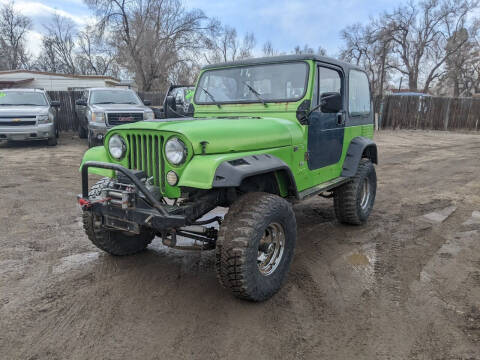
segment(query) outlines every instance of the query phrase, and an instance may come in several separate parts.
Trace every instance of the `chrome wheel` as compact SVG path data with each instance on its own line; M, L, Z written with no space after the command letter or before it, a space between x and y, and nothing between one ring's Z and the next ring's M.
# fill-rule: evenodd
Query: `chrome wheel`
M282 259L285 246L285 233L282 225L276 223L272 223L265 229L264 234L259 244L257 260L257 264L260 272L265 276L271 275L276 270Z
M360 206L363 209L361 210L366 210L369 204L371 195L370 188L370 184L368 178L365 178L363 183L362 188Z

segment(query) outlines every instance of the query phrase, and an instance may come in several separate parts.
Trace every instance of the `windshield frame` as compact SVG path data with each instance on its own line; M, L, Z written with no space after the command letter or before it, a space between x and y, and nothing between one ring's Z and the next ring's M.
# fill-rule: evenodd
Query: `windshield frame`
M41 96L45 102L45 104L32 104L24 105L24 103L6 105L4 104L0 104L0 106L8 106L12 107L19 106L33 106L44 107L48 107L50 106L50 102L48 98L45 94L45 93L38 91L28 91L17 89L19 90L11 89L13 90L8 89L10 90L0 90L0 94L2 92L6 94L10 93L31 94L37 94Z
M143 102L137 94L136 92L130 89L93 89L95 90L90 90L88 96L88 104L91 105L101 106L104 105L127 105L144 106ZM136 98L138 102L136 104L122 103L116 103L118 102L106 104L102 103L94 103L92 102L93 98L93 94L96 92L103 92L113 91L116 92L127 92L133 94L134 98Z
M297 61L289 61L269 62L257 64L250 65L236 65L224 67L220 67L206 70L202 72L198 80L195 88L195 92L192 101L196 105L214 105L218 104L222 105L227 104L262 104L262 101L259 99L245 100L223 101L218 100L215 102L197 102L196 100L197 92L204 92L200 87L200 81L206 73L229 69L232 68L251 68L268 65L291 64L301 64L305 65L306 69L305 82L304 90L301 96L296 98L286 99L265 99L264 103L274 103L297 102L304 98L308 90L309 83L310 69L310 64L306 61L299 60Z

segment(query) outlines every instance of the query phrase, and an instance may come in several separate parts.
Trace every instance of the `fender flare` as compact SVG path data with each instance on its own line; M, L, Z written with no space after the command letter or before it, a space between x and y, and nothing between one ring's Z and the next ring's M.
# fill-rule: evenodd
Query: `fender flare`
M341 177L351 177L355 176L359 164L362 157L366 157L370 159L373 163L378 164L378 156L377 147L376 143L372 140L368 138L364 137L354 137L350 143L343 165Z
M288 176L292 190L297 194L296 182L290 167L282 160L275 156L268 154L258 154L225 161L220 164L215 171L212 188L227 187L236 187L240 186L243 180L249 177L257 175L269 173L277 171L285 171Z

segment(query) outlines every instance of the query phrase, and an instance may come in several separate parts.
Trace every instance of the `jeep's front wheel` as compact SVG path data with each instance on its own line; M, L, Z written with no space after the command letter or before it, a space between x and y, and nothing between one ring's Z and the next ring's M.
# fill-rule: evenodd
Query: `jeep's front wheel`
M358 225L362 224L366 222L372 210L376 194L377 180L374 166L370 160L366 159L362 159L358 167L357 172L350 182L334 190L334 201L335 215L339 222L347 224Z
M85 232L92 243L102 250L112 255L118 256L131 255L145 250L154 238L154 233L147 228L141 228L140 234L132 234L127 232L110 230L106 229L102 226L102 218L89 211L83 211L83 224ZM105 177L94 185L89 193L89 197L96 197L100 195L103 189L109 186L111 180Z
M293 258L296 239L296 220L291 204L279 196L265 193L248 193L235 202L230 208L220 228L216 248L216 268L219 281L226 288L230 289L236 297L247 300L256 301L264 301L271 297L281 288Z

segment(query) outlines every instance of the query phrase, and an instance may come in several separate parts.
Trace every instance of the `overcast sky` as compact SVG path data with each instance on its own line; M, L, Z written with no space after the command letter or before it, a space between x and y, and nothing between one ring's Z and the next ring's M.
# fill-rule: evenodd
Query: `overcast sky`
M400 1L384 0L305 0L299 1L277 0L244 0L240 1L210 0L185 0L185 5L189 8L201 8L207 16L217 18L223 23L235 27L241 36L246 32L252 32L256 35L258 50L267 39L272 41L274 48L288 52L297 44L302 46L307 43L313 48L324 47L329 55L336 55L341 44L339 33L345 26L358 22L366 22L371 17L396 6ZM16 6L23 14L32 18L34 22L34 30L29 34L28 43L29 50L34 54L38 54L40 47L40 34L43 30L43 25L49 21L53 12L57 11L62 15L70 17L80 27L92 20L91 13L82 0L46 0L38 1L16 0ZM1 4L9 0L0 0Z

